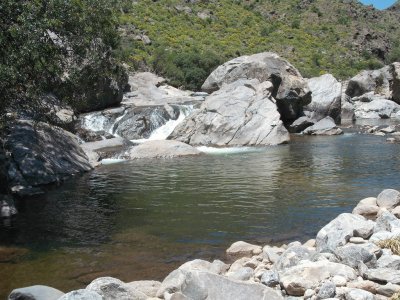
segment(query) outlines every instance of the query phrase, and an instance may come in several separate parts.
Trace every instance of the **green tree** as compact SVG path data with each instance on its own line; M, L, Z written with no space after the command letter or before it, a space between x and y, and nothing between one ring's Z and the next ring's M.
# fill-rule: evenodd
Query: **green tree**
M80 78L77 74L81 71L83 66L91 66L93 73L99 74L112 71L112 64L105 64L100 62L112 59L113 50L117 47L119 42L115 12L119 4L119 0L1 0L0 5L0 114L2 117L8 109L24 106L35 106L42 93L58 91L62 94L62 100L70 103L74 102L72 89L78 85Z

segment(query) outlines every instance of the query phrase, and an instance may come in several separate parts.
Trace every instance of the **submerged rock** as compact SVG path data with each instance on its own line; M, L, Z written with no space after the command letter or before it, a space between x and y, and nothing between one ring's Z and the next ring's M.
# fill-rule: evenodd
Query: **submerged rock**
M128 151L127 158L132 159L158 158L170 158L182 156L189 156L202 154L199 150L187 144L178 141L168 140L156 140L154 141L148 141L132 148Z
M169 138L177 140L193 145L222 146L244 146L267 145L274 145L289 142L289 134L284 126L279 113L275 104L270 98L272 86L271 82L265 82L261 83L256 79L251 80L241 80L225 85L218 91L209 96L203 104L200 109L191 114L176 128Z

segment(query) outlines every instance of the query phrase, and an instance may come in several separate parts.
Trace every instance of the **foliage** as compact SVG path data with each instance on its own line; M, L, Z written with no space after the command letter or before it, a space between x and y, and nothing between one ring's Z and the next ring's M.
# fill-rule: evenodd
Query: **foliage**
M5 111L11 107L18 107L22 105L35 106L41 95L46 92L59 90L64 92L62 96L64 101L71 101L71 90L61 89L66 83L72 88L78 86L80 77L75 75L85 65L99 66L98 62L112 58L112 50L118 46L119 40L117 32L115 12L117 1L100 0L1 0L0 8L0 114L4 115ZM108 72L95 67L93 73Z
M198 52L202 57L208 53L215 53L221 61L226 61L234 57L266 51L275 52L287 59L297 67L304 76L309 77L331 72L337 78L343 79L353 76L364 68L379 68L383 64L372 52L371 48L360 48L354 45L354 34L361 32L376 32L389 37L391 43L398 39L400 32L397 25L398 17L394 12L379 12L383 17L375 17L378 13L363 6L359 2L329 1L313 1L277 0L262 1L256 0L185 1L177 0L142 0L126 6L119 20L122 29L127 32L122 39L122 48L118 54L135 69L154 70L165 76L176 86L199 87L202 83L194 81L200 80L207 71L201 65L193 63L196 67L194 76L186 76L187 65L179 65L174 58L185 54L189 56ZM139 34L145 33L151 40L152 44L145 44L134 37ZM211 17L204 19L198 17L204 12L208 12ZM393 50L392 56L396 54Z

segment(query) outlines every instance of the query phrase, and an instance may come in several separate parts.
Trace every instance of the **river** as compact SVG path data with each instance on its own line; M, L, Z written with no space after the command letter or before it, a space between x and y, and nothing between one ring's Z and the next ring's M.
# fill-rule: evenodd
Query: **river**
M166 160L143 160L104 165L87 174L69 180L39 197L17 202L19 213L11 226L0 225L0 298L4 299L13 288L36 284L49 285L64 291L83 287L96 277L111 276L127 281L143 279L161 279L183 262L195 258L224 259L224 251L233 242L239 240L262 244L278 244L295 240L304 241L315 236L321 227L342 212L351 212L356 203L364 197L375 196L385 188L400 189L400 144L385 143L387 138L348 132L342 136L328 137L313 137L293 136L291 144L265 148L239 149L230 152L212 151L201 156Z

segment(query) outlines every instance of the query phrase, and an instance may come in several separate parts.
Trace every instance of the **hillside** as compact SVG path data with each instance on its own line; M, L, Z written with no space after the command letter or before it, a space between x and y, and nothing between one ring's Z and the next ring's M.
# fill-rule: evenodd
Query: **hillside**
M385 63L400 60L400 29L397 24L400 17L399 3L384 11L379 11L370 6L364 6L357 1L345 0L225 0L218 1L208 0L140 0L126 5L120 20L120 30L123 36L120 54L127 63L135 69L151 69L169 78L172 84L189 88L197 88L212 69L222 62L241 55L267 51L276 52L290 61L307 77L315 76L325 73L331 73L339 78L348 78L363 69L372 69L380 67Z

